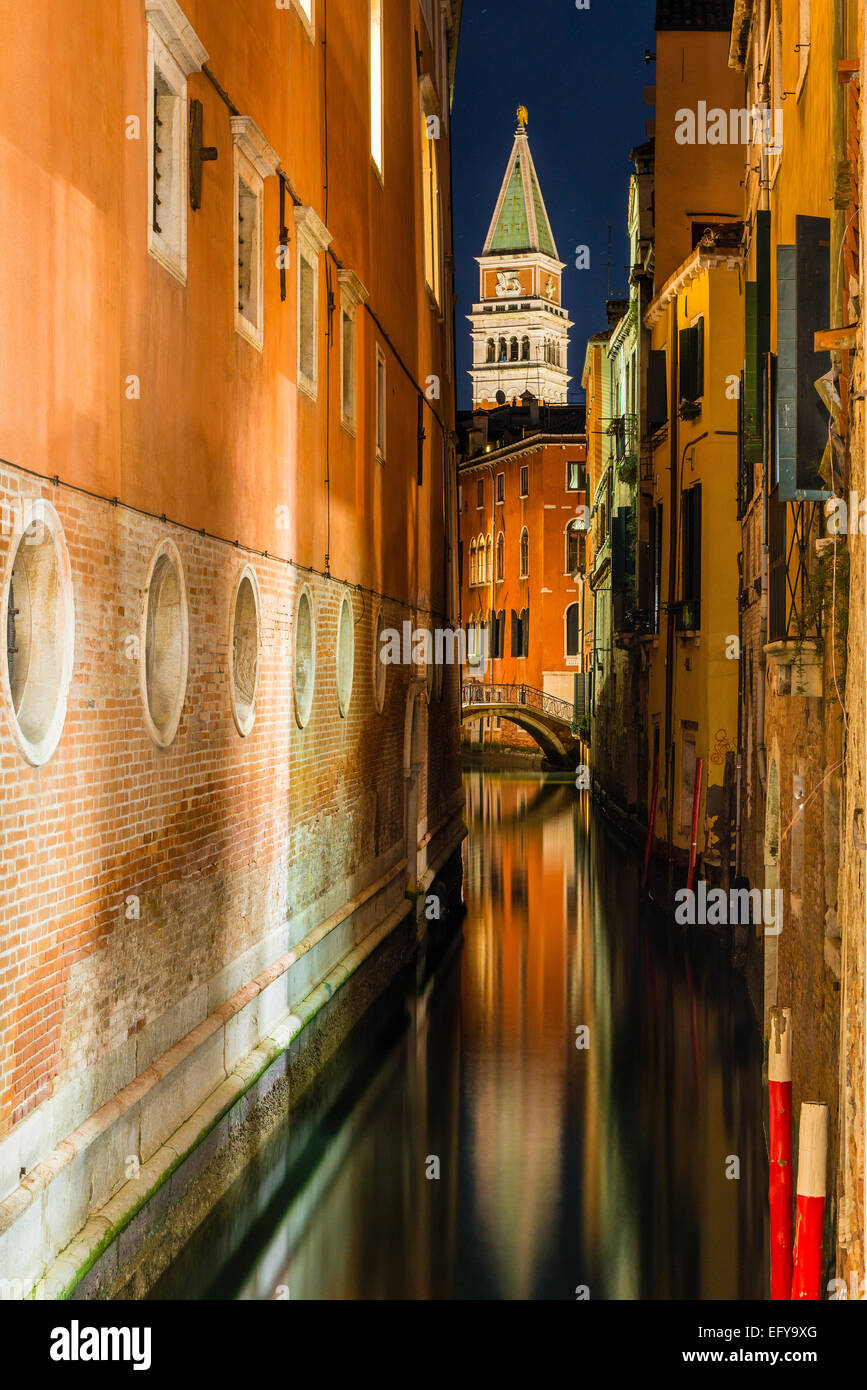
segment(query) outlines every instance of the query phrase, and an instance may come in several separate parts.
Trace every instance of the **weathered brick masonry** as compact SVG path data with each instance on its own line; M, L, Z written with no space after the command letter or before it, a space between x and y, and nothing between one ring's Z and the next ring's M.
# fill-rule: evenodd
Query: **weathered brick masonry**
M20 495L42 497L57 510L69 550L75 593L75 661L64 734L54 757L42 768L29 767L15 746L7 717L0 727L0 808L6 833L0 901L4 930L0 954L0 1073L3 1079L0 1142L0 1200L16 1188L19 1176L225 1001L231 993L405 855L404 788L407 704L419 700L424 751L418 798L419 839L454 809L457 782L458 668L447 667L428 692L411 667L388 666L382 713L374 703L374 635L380 610L387 627L430 619L395 602L49 483L42 486L8 468L0 472L5 516ZM182 560L189 603L189 673L180 727L170 749L158 749L145 730L137 660L129 658L129 638L139 632L150 554L167 533L174 539ZM231 602L238 570L250 563L261 593L260 677L253 730L242 739L232 719L228 681ZM312 594L316 636L315 696L309 725L300 730L293 711L294 615L302 586ZM94 1167L86 1215L121 1182L129 1156L145 1162L165 1135L131 1126ZM352 695L345 718L339 713L336 680L337 620L347 592L356 622ZM383 918L404 895L401 874L378 895L373 920ZM216 1057L199 1086L217 1085L224 1063ZM191 1109L202 1096L192 1091L184 1104ZM73 1203L73 1228L83 1208ZM61 1223L57 1240L73 1233ZM2 537L3 552L18 538Z

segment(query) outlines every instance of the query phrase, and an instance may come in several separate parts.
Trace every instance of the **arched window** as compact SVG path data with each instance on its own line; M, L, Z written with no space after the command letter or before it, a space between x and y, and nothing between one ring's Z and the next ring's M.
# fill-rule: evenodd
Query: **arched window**
M575 657L579 655L580 648L579 617L579 603L574 603L567 607L565 614L565 653L567 657Z
M471 587L477 583L477 564L476 543L474 539L470 545L469 574L469 583Z
M486 583L486 568L485 561L486 559L484 537L479 537L477 544L477 582L480 586Z
M520 577L525 578L529 576L529 537L527 528L523 528L520 539Z
M555 349L556 361L556 365L559 366L561 365L561 346L559 342L558 342Z
M498 534L496 553L496 578L497 582L504 582L504 552L505 546L503 533Z
M580 568L581 555L580 550L581 530L576 519L567 524L566 533L566 555L565 572L573 576Z
M518 360L519 347L517 338L513 336L510 340L510 360L514 362Z
M524 336L521 343L521 361L530 361L530 337Z
M486 580L489 583L493 577L492 558L492 538L490 534L487 537L485 548Z
M496 345L494 339L488 339L486 347L486 363L494 363L496 359Z
M507 345L505 337L501 337L499 340L498 349L498 360L502 362L507 360Z

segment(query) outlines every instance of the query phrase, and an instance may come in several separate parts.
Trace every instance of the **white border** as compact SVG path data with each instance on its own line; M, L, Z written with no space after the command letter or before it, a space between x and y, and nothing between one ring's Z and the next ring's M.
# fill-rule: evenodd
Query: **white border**
M355 679L355 617L352 603L348 594L344 593L338 614L337 633L337 639L335 644L336 676L335 681L339 713L344 719L347 715L352 701ZM351 648L351 673L348 693L345 698L341 698L340 681L340 638L343 609L348 607L350 616Z
M32 523L42 523L49 532L53 543L60 587L59 602L59 616L64 631L63 658L60 684L53 713L46 732L36 744L24 735L14 709L8 671L8 659L0 661L0 695L6 708L15 743L30 766L40 767L49 761L59 744L66 718L68 694L74 662L75 632L75 612L71 565L61 520L51 503L41 498L22 499L15 529L7 553L0 600L2 614L8 615L9 592L15 561L25 533Z
M139 682L145 726L150 737L159 749L167 749L175 739L185 702L189 673L189 613L184 568L178 548L170 538L166 537L158 544L151 557L144 589L140 625ZM167 556L177 571L181 604L182 655L183 675L166 733L160 733L151 715L147 690L146 659L147 619L151 586L156 565L162 556Z
M301 589L296 600L293 628L292 667L293 701L296 721L300 729L305 729L309 723L312 713L315 696L316 656L316 615L312 591L309 585L305 584ZM311 624L311 672L310 695L308 708L303 713L299 706L297 686L297 644L298 622L302 598L306 596L310 608Z
M255 570L248 563L239 569L232 588L229 612L229 639L227 655L227 669L232 717L240 737L247 737L254 726L256 714L256 702L259 688L261 665L261 595ZM237 692L234 679L234 640L237 599L243 579L249 579L253 593L255 609L257 661L255 682L250 704L250 711L247 719L242 719L238 709Z

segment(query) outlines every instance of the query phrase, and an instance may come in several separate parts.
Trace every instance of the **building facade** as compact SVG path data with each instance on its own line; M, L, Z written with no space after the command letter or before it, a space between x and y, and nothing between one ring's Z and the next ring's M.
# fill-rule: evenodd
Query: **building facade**
M807 1100L828 1105L824 1279L831 1296L855 1296L864 1261L865 666L863 293L864 5L836 9L804 0L658 1L654 121L638 154L652 180L652 239L637 255L630 198L631 289L629 303L609 304L609 332L590 339L585 359L591 512L586 558L589 582L604 601L594 611L591 762L601 797L647 845L680 922L716 928L745 974L766 1041L771 1007L791 1009L793 1113ZM693 884L750 892L750 907L700 919L682 894L689 874ZM636 474L634 546L611 579L625 537L614 528ZM620 591L635 595L635 624L616 614ZM639 677L626 696L626 653L637 649ZM628 717L642 732L643 761L622 729ZM627 318L637 291L643 295L634 332ZM631 418L638 444L635 474L630 459ZM610 375L608 405L599 392L607 361ZM606 428L616 435L605 462Z
M582 625L585 620L585 594L577 578L583 567L587 510L584 411L574 407L546 407L529 398L521 407L506 406L462 417L458 464L462 618L468 638L464 682L484 686L477 698L487 700L503 687L511 687L498 705L547 695L571 725L580 723L586 710ZM539 753L538 736L501 712L476 718L465 708L464 738Z
M0 1269L42 1297L84 1286L109 1293L121 1275L110 1259L133 1214L146 1243L152 1192L178 1192L184 1161L203 1137L217 1146L269 1084L289 1085L310 1038L309 1066L332 1051L362 1007L346 982L366 979L367 999L416 948L430 895L445 906L462 836L457 665L383 664L379 653L387 629L443 630L459 621L455 511L449 109L460 5L340 3L326 34L321 0L227 6L212 0L141 0L122 7L99 0L47 27L37 7L16 7L5 16L0 88L4 333L0 350L0 556L8 647L0 688L4 854L0 892ZM36 119L50 99L64 120Z

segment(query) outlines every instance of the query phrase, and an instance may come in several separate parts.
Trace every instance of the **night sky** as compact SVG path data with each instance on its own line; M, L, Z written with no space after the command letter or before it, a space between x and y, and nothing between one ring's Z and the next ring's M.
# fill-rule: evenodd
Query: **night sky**
M655 0L590 0L590 10L577 10L573 0L464 0L452 127L457 304L456 317L459 409L471 407L469 312L478 295L478 267L474 258L481 254L514 137L517 106L528 106L530 145L564 271L563 302L574 322L570 344L571 400L584 401L580 381L586 338L606 327L608 225L612 222L611 294L626 293L628 249L625 231L631 149L646 139L645 122L654 112L643 104L643 87L655 84L655 64L644 65L645 49L655 50ZM576 270L576 246L590 247L590 270Z

